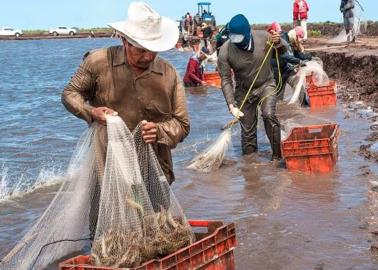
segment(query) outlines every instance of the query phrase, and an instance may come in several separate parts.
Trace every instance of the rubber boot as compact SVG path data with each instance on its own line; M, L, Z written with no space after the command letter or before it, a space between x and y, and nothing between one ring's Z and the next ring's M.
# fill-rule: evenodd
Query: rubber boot
M242 154L244 155L248 155L257 152L258 149L257 144L257 137L255 136L250 137L244 136L242 135L241 143L242 145Z
M281 139L280 124L277 119L276 116L268 116L264 118L264 124L265 130L270 142L272 150L272 160L278 159L279 161L282 157L281 152Z

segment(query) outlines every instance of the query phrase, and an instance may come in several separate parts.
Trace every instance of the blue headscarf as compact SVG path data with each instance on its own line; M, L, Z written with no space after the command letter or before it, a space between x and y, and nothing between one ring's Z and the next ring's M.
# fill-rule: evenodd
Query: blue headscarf
M237 47L243 50L248 50L251 41L252 41L251 48L253 51L253 41L251 31L251 27L247 19L244 15L240 14L238 14L231 19L228 25L229 30L230 34L236 34L243 35L244 39L239 43L234 43Z

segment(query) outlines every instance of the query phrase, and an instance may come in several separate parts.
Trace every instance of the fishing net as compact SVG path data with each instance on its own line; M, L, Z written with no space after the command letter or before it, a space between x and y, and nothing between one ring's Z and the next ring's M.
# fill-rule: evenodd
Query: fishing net
M356 5L352 12L353 12L354 17L353 24L353 28L348 35L344 27L343 28L338 35L327 41L329 42L326 42L332 44L343 43L348 42L348 37L350 42L354 36L357 36L361 34L361 24L362 14L363 12L361 8L357 5Z
M192 169L203 172L210 172L214 170L219 168L222 164L227 151L231 142L232 132L231 127L227 127L221 134L212 144L192 160L190 164L186 168Z
M97 227L92 249L92 258L95 265L118 267L133 267L151 259L167 255L192 243L193 235L181 209L172 192L151 146L144 143L139 125L135 130L133 135L119 117L108 117L107 122L108 128L108 143L104 176L102 180L99 213Z
M300 68L296 75L297 76L299 77L297 85L295 87L294 92L288 104L292 104L297 102L301 93L301 91L304 91L306 84L306 76L311 75L315 85L318 86L325 86L329 84L329 80L327 75L323 68L322 64L317 61L308 61L307 63L306 61L306 66Z
M108 116L106 127L94 123L81 138L69 166L66 179L53 200L42 216L20 242L0 263L0 269L15 269L20 270L43 269L65 256L69 256L76 252L83 253L83 249L90 244L89 239L93 238L91 254L91 264L112 267L133 267L151 259L167 255L193 242L194 236L180 206L170 188L151 145L144 143L139 125L132 134L118 116Z
M96 143L94 139L101 129L94 125L81 136L67 171L65 179L53 200L40 218L21 240L0 263L0 269L4 270L9 269L21 270L38 269L44 269L46 266L65 255L81 250L85 245L89 237L89 224L90 202L95 191L96 169Z

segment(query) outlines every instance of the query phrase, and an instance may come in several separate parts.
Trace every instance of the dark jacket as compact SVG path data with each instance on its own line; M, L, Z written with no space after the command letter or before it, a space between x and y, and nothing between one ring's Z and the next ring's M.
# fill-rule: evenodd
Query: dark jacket
M216 41L216 46L217 54L219 54L220 47L229 39L229 35L228 22L219 32L215 37Z
M212 36L213 32L211 26L208 26L203 29L202 30L203 34L203 38L212 38Z
M281 34L281 38L287 43L287 51L279 56L279 61L280 69L281 73L288 74L292 72L294 70L295 66L301 63L301 61L307 60L311 60L312 56L308 53L300 52L299 51L294 49L292 45L290 43L289 38L287 32ZM272 56L271 62L273 69L275 73L278 73L277 65L277 61L275 55Z

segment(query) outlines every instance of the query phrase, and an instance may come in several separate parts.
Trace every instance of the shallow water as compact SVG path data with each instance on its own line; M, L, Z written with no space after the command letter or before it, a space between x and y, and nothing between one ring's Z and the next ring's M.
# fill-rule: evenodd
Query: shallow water
M339 160L335 171L328 175L310 176L273 167L270 161L270 148L261 124L259 124L259 154L242 158L237 128L233 137L233 144L227 156L227 164L212 174L202 174L184 168L191 159L221 133L220 128L231 119L227 111L223 96L219 90L209 89L205 91L189 91L187 97L191 120L191 134L174 152L176 177L178 181L172 186L189 219L211 219L237 223L238 247L235 252L237 269L312 269L322 266L326 269L378 269L378 261L370 255L370 236L368 223L372 216L368 209L377 202L368 200L369 182L377 179L378 165L365 160L358 155L359 146L369 133L369 124L364 115L349 112L347 108L340 104L335 108L317 111L279 104L279 117L287 127L334 122L340 124L341 134L339 140ZM56 183L66 168L78 137L86 127L85 123L69 114L60 103L60 94L87 50L118 44L118 40L106 39L79 39L75 40L53 40L0 42L0 120L3 124L0 134L0 162L2 166L0 178L0 258L4 256L22 236L45 209L57 188ZM171 51L161 55L172 62L181 74L185 71L186 63L191 54ZM23 195L22 191L42 187Z

